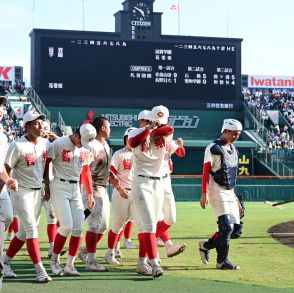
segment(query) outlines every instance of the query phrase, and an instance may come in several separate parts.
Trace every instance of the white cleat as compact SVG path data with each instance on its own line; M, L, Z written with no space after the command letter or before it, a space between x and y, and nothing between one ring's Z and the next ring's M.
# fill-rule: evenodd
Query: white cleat
M51 260L50 266L53 274L57 276L63 276L64 274L63 268L59 261L57 260Z
M186 244L185 243L181 245L178 245L178 244L167 247L167 257L173 257L185 251L186 247Z
M99 264L99 262L95 259L94 259L90 262L87 261L85 265L85 268L90 271L105 272L109 271L108 268L106 268Z
M146 263L142 263L144 264L138 264L136 268L136 272L141 275L152 276L152 267Z
M165 247L165 245L163 241L162 242L161 238L157 238L157 246L160 247Z
M11 263L9 262L5 263L4 264L4 277L7 278L17 278L17 276L13 271L11 268Z
M81 248L78 254L78 257L81 258L79 259L83 261L83 263L86 263L87 259L87 252L86 248Z
M52 281L52 279L47 273L45 270L42 270L38 272L36 277L36 281L39 283L47 283Z
M159 265L154 265L152 268L152 274L153 278L158 278L162 276L163 276L164 272L161 266Z
M125 248L128 249L133 249L137 247L130 241L126 240L125 240L124 245Z
M72 276L80 276L80 273L78 272L74 266L70 265L66 265L63 271L64 271L64 274Z
M115 265L119 265L120 264L115 257L115 253L110 253L108 250L105 255L105 261L109 264Z

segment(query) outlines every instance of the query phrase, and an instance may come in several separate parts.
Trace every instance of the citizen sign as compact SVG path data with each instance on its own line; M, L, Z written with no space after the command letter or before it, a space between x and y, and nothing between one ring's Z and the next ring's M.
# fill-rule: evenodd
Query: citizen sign
M140 26L151 27L151 22L143 21L131 21L131 25L136 26Z

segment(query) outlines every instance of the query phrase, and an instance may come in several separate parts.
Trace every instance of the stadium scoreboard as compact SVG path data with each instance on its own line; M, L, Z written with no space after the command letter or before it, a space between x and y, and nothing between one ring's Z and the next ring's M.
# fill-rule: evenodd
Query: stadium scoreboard
M162 104L171 108L194 109L220 109L237 110L241 109L241 43L243 39L162 35L162 13L154 11L154 0L124 0L122 4L123 9L115 12L115 32L101 32L62 30L33 29L31 33L31 84L47 106L63 106L149 108L156 104Z
M240 96L241 81L238 60L240 54L238 46L222 42L143 42L137 42L132 40L65 38L41 38L40 72L39 79L36 83L40 85L39 91L41 95L51 96L76 97L89 96L97 98L117 98L158 100L156 99L178 100L179 105L182 100L193 102L204 102L209 109L209 104L220 104L219 108L231 108L236 98Z

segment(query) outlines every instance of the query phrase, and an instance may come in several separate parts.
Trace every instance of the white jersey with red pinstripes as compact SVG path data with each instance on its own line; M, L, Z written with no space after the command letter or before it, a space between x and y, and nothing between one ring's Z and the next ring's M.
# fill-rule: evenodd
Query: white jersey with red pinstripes
M133 154L131 150L129 150L125 147L115 152L112 157L111 162L110 170L118 177L120 181L120 185L125 188L131 188L132 172L133 158Z
M138 175L158 177L162 177L166 175L164 165L164 159L166 151L166 147L165 144L155 145L154 139L149 135L144 142L139 145L133 149L133 156L134 166L133 170L134 174ZM135 129L130 132L128 138L130 139L136 136L145 130L145 128L138 128L140 129Z

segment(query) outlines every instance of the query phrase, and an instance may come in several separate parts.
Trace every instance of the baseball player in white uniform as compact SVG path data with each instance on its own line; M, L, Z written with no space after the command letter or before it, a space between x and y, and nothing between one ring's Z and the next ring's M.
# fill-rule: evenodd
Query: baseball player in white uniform
M4 239L5 223L7 222L6 217L7 213L4 211L3 213L4 208L0 202L0 291L1 291L2 286L2 282L4 274L3 253ZM0 168L0 180L2 185L2 181L5 185L5 188L11 189L15 191L16 191L18 185L16 180L8 176L4 167L1 163ZM0 200L1 203L2 200Z
M138 115L138 124L139 128L144 127L150 124L150 111L148 110L142 110ZM134 246L130 240L131 231L133 223L133 221L128 221L124 229L129 231L125 232L125 248L134 248ZM146 266L142 261L142 265L141 265L137 267L137 271L138 271L145 274L150 275L152 274L152 270L150 266ZM118 242L116 248L115 247L116 258L121 257L122 255L120 248L120 240L122 236L123 231L122 231L119 236ZM142 251L144 250L142 248L139 253L140 254L145 256L146 255L146 251ZM140 248L144 247L142 244ZM127 238L126 234L129 235ZM141 237L138 238L141 239Z
M124 138L124 143L125 147L115 152L111 160L110 171L116 175L119 180L119 184L114 183L114 187L112 195L112 205L113 225L108 234L108 250L105 255L105 259L107 263L112 264L119 264L115 257L115 249L121 232L133 213L132 211L133 205L133 201L129 198L129 194L131 190L132 168L132 151L128 144L128 134L136 128L130 128L125 131Z
M207 265L209 261L209 250L216 248L217 254L216 269L237 270L241 267L234 264L228 259L230 240L232 238L237 238L241 236L240 230L243 228L240 224L240 217L237 197L234 192L234 188L236 184L236 180L238 173L238 152L233 144L240 136L242 129L242 125L238 120L232 119L225 119L222 128L220 138L208 145L205 150L202 180L202 194L200 204L203 209L210 203L217 219L218 231L207 241L203 240L199 241L199 250L202 262Z
M37 229L40 212L41 193L44 168L50 143L45 139L41 137L42 131L42 124L45 116L33 110L27 112L23 118L24 125L27 133L17 141L12 143L8 150L5 161L5 166L8 173L13 169L13 176L18 182L19 186L17 191L10 191L15 200L17 214L20 221L20 226L17 235L13 238L5 255L3 261L4 261L5 275L9 277L16 277L10 266L11 260L26 242L28 252L37 272L36 280L40 283L50 282L52 279L46 272L41 260L39 244L38 243L38 229Z
M46 164L45 190L47 195L50 193L53 206L57 217L60 223L57 234L55 238L51 263L52 272L56 275L61 276L65 275L77 276L81 275L74 266L74 262L79 250L82 239L82 232L84 216L84 209L79 185L80 175L83 167L87 161L89 155L89 151L92 147L96 136L96 129L90 124L84 124L73 134L59 138L53 142L50 146L48 158L52 160L53 172L54 179L49 183L48 168L48 164ZM63 269L60 263L60 255L65 244L68 234L71 234L69 245L69 250L66 265ZM88 196L88 205L91 209L95 204L91 192ZM48 188L50 184L50 191Z
M93 120L92 125L95 127L97 134L91 154L89 162L92 177L93 191L94 199L96 203L95 207L91 211L91 213L87 219L88 223L88 227L85 239L86 245L86 249L81 249L79 253L79 258L85 262L85 268L90 271L105 272L109 270L98 263L96 259L96 248L109 226L110 210L109 196L107 190L110 175L109 171L111 158L111 151L106 139L110 138L110 132L111 132L109 120L104 117L98 117Z
M150 276L152 275L152 268L148 263L148 259L147 252L144 241L144 233L140 231L140 228L138 232L139 248L139 252L138 263L136 269L136 271L138 274ZM144 128L149 125L150 125L152 118L151 112L148 110L142 110L138 115L138 124L139 128ZM137 217L136 221L139 222L139 220Z
M57 218L52 204L51 199L47 200L46 201L44 197L42 199L42 206L44 206L46 212L47 226L47 233L49 246L48 253L48 257L50 258L52 257L54 242L55 237L57 233ZM42 137L49 139L53 141L57 139L58 137L51 130L51 128L49 122L45 121L43 123L43 128ZM50 163L49 166L49 181L53 180L52 167L52 163ZM45 196L45 192L44 190L44 194Z
M6 135L3 132L3 127L1 123L0 125L2 129L2 132L0 132L0 177L1 181L0 192L1 192L0 197L0 292L2 287L2 281L4 273L3 254L4 236L4 232L11 222L13 217L12 206L9 195L7 189L12 188L15 192L17 189L17 181L9 177L4 166L4 161L8 148L8 143ZM2 106L0 106L0 122L2 119L4 114L4 110Z
M152 267L152 276L155 278L163 275L163 270L158 261L158 256L155 231L157 223L162 212L162 207L164 190L163 185L163 178L166 176L164 168L164 158L166 150L166 143L167 137L173 134L173 127L167 126L169 113L168 109L163 106L156 106L150 111L152 123L144 128L133 130L129 135L129 143L133 150L134 174L131 189L131 197L133 197L135 212L138 216L138 229L143 241L139 242L144 244ZM139 262L146 262L145 258L139 258Z
M176 140L178 141L170 140L167 143L166 152L164 162L165 173L168 175L163 179L164 183L164 194L163 209L162 218L157 224L156 237L162 239L167 252L167 257L172 257L177 255L183 252L186 248L186 244L173 244L171 240L169 235L168 230L176 221L176 205L172 187L170 174L172 173L173 167L171 157L172 154L176 153L178 156L183 157L185 156L185 149L183 145L184 144L183 140L180 138Z
M9 227L13 220L13 210L10 198L5 183L4 185L0 184L0 201L1 213L3 213L5 220L5 230ZM4 162L8 149L9 146L7 137L4 133L2 124L0 124L0 130L1 128L0 135L0 148L1 152L0 159L0 166L4 167ZM0 108L0 121L1 121L4 115L4 109L1 105Z

